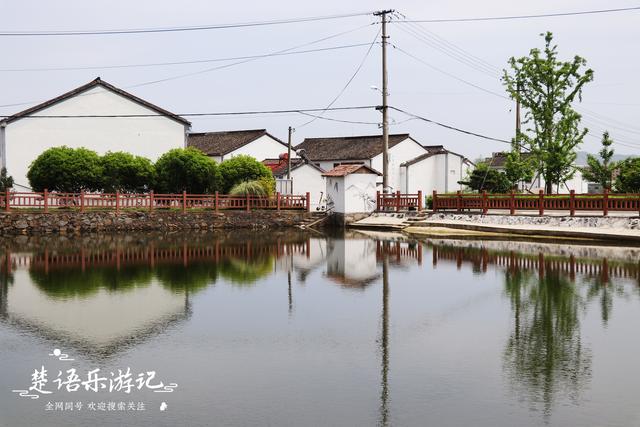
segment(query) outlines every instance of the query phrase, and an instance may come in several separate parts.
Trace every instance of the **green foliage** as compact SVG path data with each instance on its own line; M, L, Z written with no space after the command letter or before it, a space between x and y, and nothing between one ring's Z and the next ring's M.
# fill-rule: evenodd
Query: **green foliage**
M258 179L253 181L247 181L236 184L229 192L230 196L231 195L237 196L240 195L267 196L268 195L262 183Z
M245 155L240 155L224 161L220 164L219 169L222 180L221 190L227 194L235 185L245 181L253 181L262 178L268 178L272 179L272 173L266 166L251 156Z
M614 150L610 148L614 141L609 136L609 132L604 132L601 143L602 144L602 148L599 153L599 159L592 155L587 155L587 166L582 169L583 178L590 182L599 183L602 187L610 190L612 188L613 180L613 175L618 166L618 162L612 161Z
M480 192L485 191L492 193L506 193L511 191L512 187L511 183L505 174L491 168L485 163L482 162L477 164L475 168L464 181L459 181L459 184L467 186L471 189Z
M65 146L48 149L38 156L30 165L27 175L30 185L35 191L42 191L46 188L51 191L68 192L78 192L82 190L91 191L101 190L102 178L102 170L100 158L96 152L83 148L74 149Z
M640 193L640 158L630 158L618 163L619 171L615 184L616 191L626 193Z
M526 157L522 155L520 146L514 143L512 146L512 150L506 155L505 172L507 178L511 184L516 185L521 182L529 182L533 179L534 173L534 168L530 157Z
M275 179L272 174L271 176L264 176L258 179L257 181L261 184L264 189L266 193L266 195L273 195L275 192L275 186L276 184Z
M552 33L548 32L544 35L545 47L543 52L536 48L531 50L528 57L511 58L509 62L513 75L504 70L503 80L505 87L512 98L520 101L526 110L524 123L528 128L520 135L524 145L530 149L534 159L533 164L537 166L546 183L546 192L551 194L553 185L558 186L573 176L575 170L572 166L576 157L576 148L582 141L588 130L580 128L581 116L571 107L574 100L581 100L583 86L593 80L593 71L589 69L581 71L586 64L586 60L577 55L569 62L563 62L558 59L557 46L552 44L553 38Z
M162 155L155 164L157 180L156 183L156 190L161 193L179 193L183 191L194 194L201 194L213 192L218 189L219 175L219 169L216 163L200 151L193 148L187 148L185 149L173 149Z
M101 159L101 164L103 172L103 191L112 193L117 191L122 192L136 193L145 192L152 188L155 181L155 168L149 159L124 152L107 152Z
M4 192L13 187L14 182L12 177L7 175L7 170L3 166L0 170L0 192Z

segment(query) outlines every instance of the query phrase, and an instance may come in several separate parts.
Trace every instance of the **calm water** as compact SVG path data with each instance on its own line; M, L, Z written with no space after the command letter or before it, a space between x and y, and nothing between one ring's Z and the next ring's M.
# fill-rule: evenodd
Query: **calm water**
M237 233L5 239L0 241L0 426L265 426L425 426L640 426L640 362L640 340L636 339L640 316L639 258L637 250L489 241L417 241L386 234L328 237L318 234L247 234ZM58 373L73 368L83 381L93 368L106 378L129 367L133 377L155 370L156 376L148 385L177 383L172 393L157 393L145 386L131 390L68 391L54 382ZM11 392L32 386L31 374L45 366L49 378L37 400ZM62 361L52 350L59 349L74 361Z

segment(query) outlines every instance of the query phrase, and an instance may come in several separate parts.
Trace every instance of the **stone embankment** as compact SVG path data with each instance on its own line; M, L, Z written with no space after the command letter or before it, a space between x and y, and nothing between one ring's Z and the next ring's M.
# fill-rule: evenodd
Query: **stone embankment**
M480 224L512 226L524 225L529 226L560 227L583 228L626 229L635 230L640 229L640 217L634 217L611 216L603 217L555 216L495 215L463 214L447 213L436 213L429 217L429 221L447 221L466 222Z
M12 211L0 213L0 234L37 234L58 233L63 234L93 232L160 231L194 230L236 229L266 230L301 226L311 222L314 214L300 211L266 211L257 210L249 212L244 211L204 212L186 212L157 210L153 212L131 211L122 211L118 213L111 211L91 211L87 212L67 211L59 211L48 213L39 213Z

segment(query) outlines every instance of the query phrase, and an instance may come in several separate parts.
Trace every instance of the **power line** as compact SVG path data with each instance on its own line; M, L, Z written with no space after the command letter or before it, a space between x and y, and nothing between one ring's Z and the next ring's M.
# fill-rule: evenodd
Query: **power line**
M374 125L379 125L379 123L377 122L369 122L361 121L345 120L339 119L318 115L313 114L306 112L299 111L298 113L307 116L312 117L323 120L335 122L351 124Z
M329 47L289 52L264 54L243 56L219 58L182 61L148 63L132 64L127 64L92 66L58 67L38 68L18 68L0 69L0 72L29 72L52 71L98 70L109 69L135 68L163 66L183 65L231 61L249 59L256 59L272 57L302 54L338 50L364 46L368 46L369 42L356 44L342 45Z
M392 109L407 115L415 118L447 129L488 140L511 144L513 142L510 141L493 137L466 130L450 125L445 124L440 122L417 115L403 110L392 106L388 107Z
M144 28L124 29L98 30L79 30L47 31L27 30L21 31L1 31L0 36L73 36L96 35L112 35L157 33L178 32L212 30L238 28L267 26L318 21L331 20L371 15L373 12L356 13L322 16L294 18L263 21L244 22L224 24L214 24L195 26L171 27Z
M364 56L357 67L354 72L339 92L327 106L327 110L342 96L351 83L359 73L370 54L372 49L375 44L380 33L378 30L373 40L370 44ZM315 121L319 117L315 117L310 120L302 124L297 126L298 129L309 124ZM323 116L324 112L321 112L319 116Z
M225 116L250 115L275 114L298 113L309 113L327 111L343 111L369 109L375 109L377 106L350 106L346 107L314 108L285 109L277 110L261 110L243 111L221 112L188 113L174 114L183 117ZM156 113L154 114L119 114L97 115L31 115L20 117L20 119L57 119L96 118L140 118L163 117L167 115ZM0 119L6 119L14 116L0 116Z
M464 22L494 21L507 20L535 19L539 18L560 17L586 15L632 11L640 10L640 6L634 6L632 7L592 10L586 11L563 12L540 14L518 15L505 16L483 17L459 18L435 19L420 19L416 20L394 21L396 23L441 23Z

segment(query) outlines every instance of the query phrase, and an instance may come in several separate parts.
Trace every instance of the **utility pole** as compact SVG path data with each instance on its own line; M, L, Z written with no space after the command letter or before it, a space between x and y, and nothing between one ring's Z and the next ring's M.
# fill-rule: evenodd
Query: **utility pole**
M291 178L291 155L292 139L292 135L293 129L290 125L288 128L288 142L287 163L288 161L287 168L287 179L290 180Z
M519 83L518 83L517 87L516 108L516 133L515 140L518 145L519 149L520 148L519 141L519 137L521 130L521 107L519 94L520 94L521 87Z
M387 193L389 189L388 186L388 143L389 138L388 119L388 106L387 102L388 92L387 54L387 41L388 37L386 23L387 25L387 14L392 13L394 10L384 10L373 13L376 16L381 16L382 48L382 106L377 108L382 110L382 127L383 133L382 137L383 143L383 192Z

